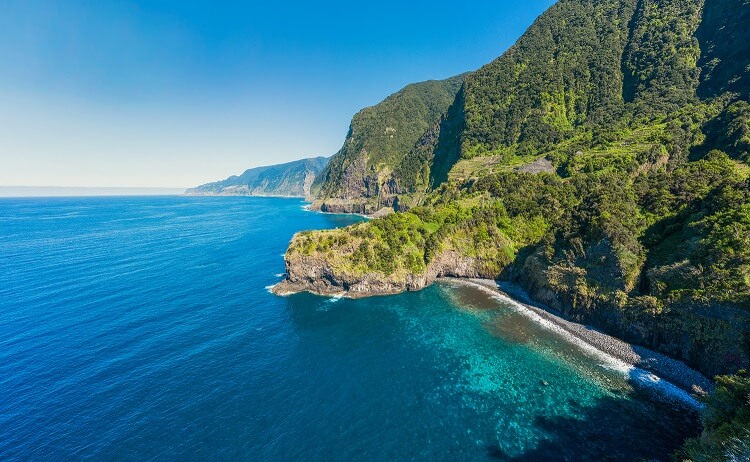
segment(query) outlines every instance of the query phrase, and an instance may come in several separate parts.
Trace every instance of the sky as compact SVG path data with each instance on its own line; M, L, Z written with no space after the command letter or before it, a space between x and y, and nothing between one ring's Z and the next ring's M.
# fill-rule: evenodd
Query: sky
M450 2L437 1L319 2L200 0L3 0L0 4L0 186L189 187L241 173L248 168L335 153L343 143L352 116L363 107L372 106L409 83L442 78L477 69L502 54L554 0Z

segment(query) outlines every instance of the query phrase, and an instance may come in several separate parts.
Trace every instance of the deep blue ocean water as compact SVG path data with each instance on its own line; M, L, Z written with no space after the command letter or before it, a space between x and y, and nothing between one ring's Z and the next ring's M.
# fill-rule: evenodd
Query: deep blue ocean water
M282 255L294 231L345 226L360 218L305 212L300 200L253 198L132 197L128 198L0 199L0 460L318 460L322 461L463 460L633 460L639 457L665 459L684 437L696 431L694 416L628 383L623 373L578 349L487 294L468 287L439 284L417 293L360 300L330 299L304 294L281 298L266 291L284 272Z

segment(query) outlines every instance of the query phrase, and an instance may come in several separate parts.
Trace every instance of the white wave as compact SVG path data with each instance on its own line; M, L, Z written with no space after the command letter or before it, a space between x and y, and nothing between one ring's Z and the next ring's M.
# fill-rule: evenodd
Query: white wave
M544 318L523 304L505 295L480 284L464 281L468 284L481 290L490 295L495 299L508 305L513 309L539 325L559 335L586 353L602 362L601 366L621 373L623 378L632 380L639 385L656 390L669 398L680 402L691 407L700 409L704 406L684 390L648 371L636 367L608 353L597 348L579 337L572 334L555 323Z

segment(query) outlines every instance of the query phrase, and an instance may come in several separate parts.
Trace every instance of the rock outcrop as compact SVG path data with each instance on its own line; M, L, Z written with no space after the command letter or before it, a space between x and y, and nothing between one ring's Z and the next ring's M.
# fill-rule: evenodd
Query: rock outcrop
M328 259L317 256L308 256L297 253L285 255L286 270L285 279L271 289L276 295L285 295L301 292L309 292L321 295L338 295L354 298L394 294L403 292L420 290L430 285L437 279L442 277L490 279L494 277L483 269L483 262L479 259L463 256L451 250L439 254L422 274L384 275L373 272L356 275L336 270Z
M309 208L312 210L328 213L336 213L357 214L371 216L385 209L392 211L407 211L409 208L400 201L399 197L394 195L385 197L367 198L339 199L334 198L330 199L320 199L313 201Z

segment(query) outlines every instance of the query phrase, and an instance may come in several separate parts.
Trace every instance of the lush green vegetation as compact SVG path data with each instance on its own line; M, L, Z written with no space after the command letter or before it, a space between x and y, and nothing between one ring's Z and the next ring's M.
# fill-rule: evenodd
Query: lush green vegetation
M597 325L623 337L680 358L710 375L731 373L750 366L750 31L750 0L561 0L534 23L521 39L501 57L468 76L451 101L441 98L442 115L436 113L393 152L378 146L376 158L388 166L385 178L394 178L393 194L410 193L412 210L341 231L309 234L294 240L311 255L328 256L339 271L362 274L373 271L384 276L427 273L449 256L465 258L483 276L516 280L538 299L551 304L574 318ZM718 391L709 398L705 419L706 437L689 443L681 457L691 460L731 460L732 454L747 454L750 438L747 374L718 377ZM554 166L554 172L530 174L520 167L545 158ZM350 164L335 163L328 174L345 178ZM357 140L357 152L369 148Z
M750 22L750 11L747 0L706 0L702 20L696 35L701 45L701 57L698 64L702 71L698 94L703 97L714 97L730 92L745 100L750 97L750 69L747 65L747 47L750 42L750 29L746 27Z
M704 435L700 438L688 440L683 449L676 454L675 460L680 461L703 462L723 461L736 462L750 460L750 375L744 370L733 376L716 376L717 390L706 399L706 407L702 415L702 420L704 428Z
M341 230L302 233L297 235L290 246L289 252L326 259L339 274L357 276L374 273L386 278L401 281L409 274L424 274L431 263L444 252L451 250L465 256L481 260L489 274L497 273L511 262L515 253L516 242L530 241L535 238L521 234L531 232L518 230L499 201L487 201L481 205L471 206L457 202L435 207L419 207L405 213L399 213Z
M516 44L501 57L472 74L466 79L465 126L461 148L462 158L489 155L510 147L519 154L542 153L560 142L573 136L577 129L598 126L607 122L623 110L621 58L628 39L628 25L637 1L608 0L597 2L562 0L536 21Z
M452 103L465 77L461 75L446 80L424 82L410 85L374 106L363 109L352 120L349 132L342 148L332 159L328 167L317 179L315 186L320 197L348 198L375 197L384 192L388 194L407 191L400 184L414 184L420 176L423 165L417 163L405 169L397 167L427 131L435 126Z

